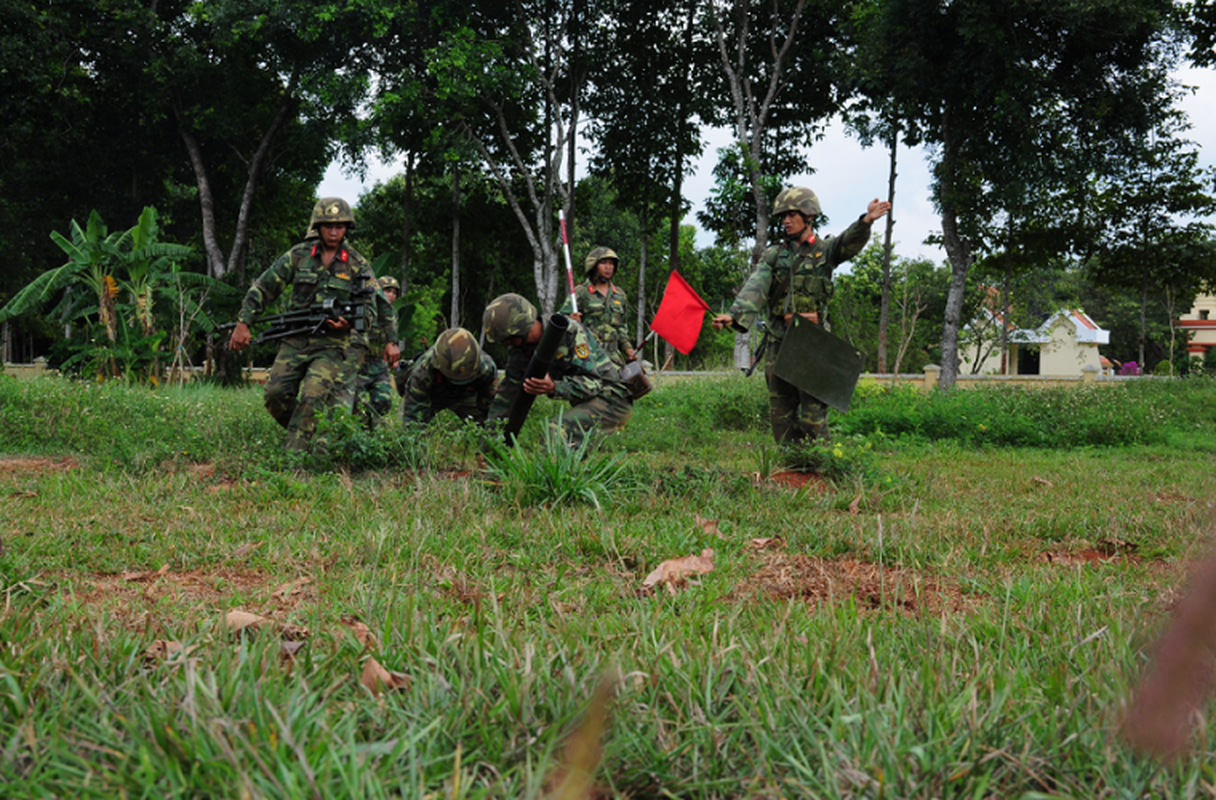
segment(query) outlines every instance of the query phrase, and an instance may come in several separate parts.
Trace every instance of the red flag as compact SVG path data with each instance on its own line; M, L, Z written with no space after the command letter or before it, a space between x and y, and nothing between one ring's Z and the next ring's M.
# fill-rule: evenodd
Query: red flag
M677 271L673 270L669 277L668 283L658 309L650 326L653 331L667 341L681 353L687 355L695 346L701 330L705 312L709 310L709 306L688 284Z

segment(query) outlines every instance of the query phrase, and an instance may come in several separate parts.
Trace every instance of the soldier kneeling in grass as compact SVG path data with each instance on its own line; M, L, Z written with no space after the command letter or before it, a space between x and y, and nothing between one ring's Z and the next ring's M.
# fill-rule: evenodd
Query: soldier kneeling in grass
M572 408L562 414L562 433L572 446L579 447L593 431L612 432L623 427L632 413L632 395L620 376L618 369L581 324L571 320L558 346L547 375L524 379L526 369L545 328L535 306L519 294L508 293L494 299L484 311L483 322L487 340L507 344L509 352L505 373L490 408L489 417L491 421L504 419L508 416L513 400L520 391L567 401Z

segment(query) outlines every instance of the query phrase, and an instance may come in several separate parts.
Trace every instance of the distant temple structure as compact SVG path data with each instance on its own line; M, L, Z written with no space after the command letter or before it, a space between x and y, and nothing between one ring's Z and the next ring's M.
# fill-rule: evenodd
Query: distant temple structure
M1208 294L1199 294L1196 299L1189 313L1183 315L1174 323L1186 338L1188 355L1193 358L1202 360L1209 349L1216 348L1216 295Z

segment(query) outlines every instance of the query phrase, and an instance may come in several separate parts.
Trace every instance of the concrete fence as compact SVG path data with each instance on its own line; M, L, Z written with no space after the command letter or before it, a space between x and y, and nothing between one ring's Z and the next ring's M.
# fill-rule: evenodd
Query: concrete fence
M57 375L58 371L47 368L45 358L39 357L31 364L22 364L4 363L2 374L20 379L51 375ZM244 368L250 382L263 384L269 379L269 368L260 367ZM188 367L183 370L189 378L203 373L203 367ZM180 376L176 372L171 375L166 369L166 382L176 382Z
M1083 385L1100 385L1111 386L1131 380L1151 379L1155 376L1104 376L1097 367L1084 367L1080 374L1071 376L1049 375L959 375L956 384L957 388L970 388L997 384L1039 388ZM863 373L859 382L892 385L910 385L927 392L937 387L941 371L940 366L930 365L925 367L923 373L893 374ZM2 374L21 379L57 373L48 369L44 358L37 358L33 364L4 364ZM270 368L244 368L250 382L264 384L268 378ZM713 374L726 375L728 371L708 372L691 372L682 371L662 373L652 376L661 380L665 377L688 377ZM202 374L202 368L196 367L185 370L190 375ZM174 382L178 376L172 376Z

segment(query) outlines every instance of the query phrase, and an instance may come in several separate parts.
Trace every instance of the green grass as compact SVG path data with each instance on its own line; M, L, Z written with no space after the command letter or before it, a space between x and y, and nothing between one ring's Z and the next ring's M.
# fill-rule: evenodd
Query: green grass
M289 459L256 390L150 390L111 384L0 380L0 548L0 794L6 797L538 797L603 675L620 678L595 780L608 797L1208 797L1214 764L1204 745L1168 769L1128 752L1113 732L1190 561L1207 548L1216 483L1216 383L1157 381L1035 399L986 390L943 397L874 393L831 421L842 455L820 453L836 482L795 491L765 483L766 403L762 380L666 380L637 405L628 427L577 458L545 441L546 422L561 406L542 400L499 473L477 469L478 436L444 415L422 436L390 423L374 438L337 419L326 457ZM713 548L716 568L676 593L640 591L643 578L663 561ZM368 657L411 678L410 688L374 696L359 681ZM278 628L241 638L226 630L223 614L237 608L268 616ZM1113 541L1135 546L1131 557L1092 564L1079 556ZM194 647L186 658L147 659L158 639ZM343 621L356 618L372 629L379 646L364 650ZM1024 431L1016 446L976 433L979 425ZM306 641L292 660L282 657L282 631ZM1150 426L1105 445L1094 431ZM782 547L756 550L751 540L773 537ZM565 492L528 494L551 479Z

